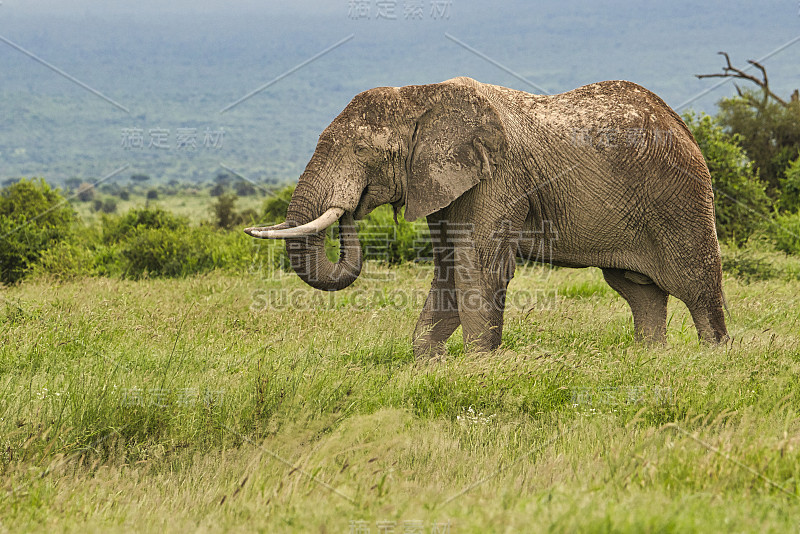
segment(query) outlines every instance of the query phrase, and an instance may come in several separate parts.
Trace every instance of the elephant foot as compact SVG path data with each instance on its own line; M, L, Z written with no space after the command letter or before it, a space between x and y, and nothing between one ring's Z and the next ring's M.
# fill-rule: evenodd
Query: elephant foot
M634 328L635 332L634 331L635 341L637 342L649 344L666 344L666 329L660 325L656 325L640 326L635 324Z
M419 318L413 334L413 349L416 360L440 358L446 353L445 343L460 324L459 314L452 308L444 312L430 305L437 300L437 295L432 291L433 297L429 296L426 306Z
M434 342L430 340L415 340L413 347L414 356L417 361L439 361L443 360L446 353L445 344L444 342Z
M725 346L733 340L726 332L722 332L711 328L702 328L698 328L698 337L701 341L714 346Z

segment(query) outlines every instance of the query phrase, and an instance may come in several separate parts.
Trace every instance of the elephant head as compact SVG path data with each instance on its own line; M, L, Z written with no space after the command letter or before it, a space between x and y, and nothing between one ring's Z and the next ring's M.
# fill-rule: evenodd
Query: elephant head
M256 238L285 239L292 267L305 282L316 288L329 291L340 290L353 283L360 273L362 254L353 220L362 219L381 204L391 204L396 211L405 205L405 218L410 221L429 215L447 206L480 181L491 177L501 162L508 145L506 131L500 116L490 101L477 91L470 79L455 79L438 84L394 88L388 87L375 88L357 95L342 112L321 134L315 152L300 178L288 207L286 222L270 227L246 228L245 232ZM337 263L329 262L324 250L324 231L339 219L340 225L340 257Z

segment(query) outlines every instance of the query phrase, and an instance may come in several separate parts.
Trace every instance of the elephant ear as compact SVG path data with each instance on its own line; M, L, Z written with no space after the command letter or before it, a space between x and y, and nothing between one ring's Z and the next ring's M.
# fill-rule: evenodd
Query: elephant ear
M482 180L490 178L507 147L507 136L499 114L491 103L472 86L446 82L430 86L419 86L419 90L428 92L426 111L417 120L410 144L410 161L406 197L405 220L412 221L431 214L447 206Z

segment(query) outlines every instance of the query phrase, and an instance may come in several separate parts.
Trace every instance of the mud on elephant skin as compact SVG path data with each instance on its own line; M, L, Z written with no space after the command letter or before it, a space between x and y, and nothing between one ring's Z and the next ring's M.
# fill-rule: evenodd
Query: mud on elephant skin
M637 339L665 340L667 300L670 294L687 304L701 339L718 343L728 339L723 312L720 252L716 234L710 174L695 140L678 115L653 93L626 80L599 82L554 96L540 96L458 77L438 84L376 88L360 93L324 131L290 201L285 224L244 230L256 238L285 239L291 262L298 275L311 286L328 291L343 289L355 281L361 270L361 250L353 221L364 217L381 204L404 207L407 221L427 216L434 247L434 279L413 336L415 354L420 357L442 353L446 339L461 325L465 344L479 350L492 350L501 343L506 288L514 273L516 256L563 266L601 268L607 282L631 305ZM329 262L324 251L324 230L339 219L341 248L339 262ZM537 240L523 238L541 231L545 222L557 235L544 258Z

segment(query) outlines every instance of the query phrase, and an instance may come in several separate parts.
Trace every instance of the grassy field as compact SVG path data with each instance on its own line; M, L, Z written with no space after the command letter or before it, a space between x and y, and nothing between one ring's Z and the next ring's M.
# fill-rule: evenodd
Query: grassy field
M700 345L685 305L671 298L667 346L634 344L629 309L594 270L518 269L509 297L503 346L491 354L464 354L459 332L450 340L446 362L415 362L409 338L430 280L430 267L388 268L372 265L352 288L335 294L315 292L290 273L218 273L179 280L126 281L96 277L62 284L36 278L0 292L0 532L258 531L269 532L462 532L546 531L563 532L796 532L800 526L800 350L797 281L725 279L733 343L723 349Z

